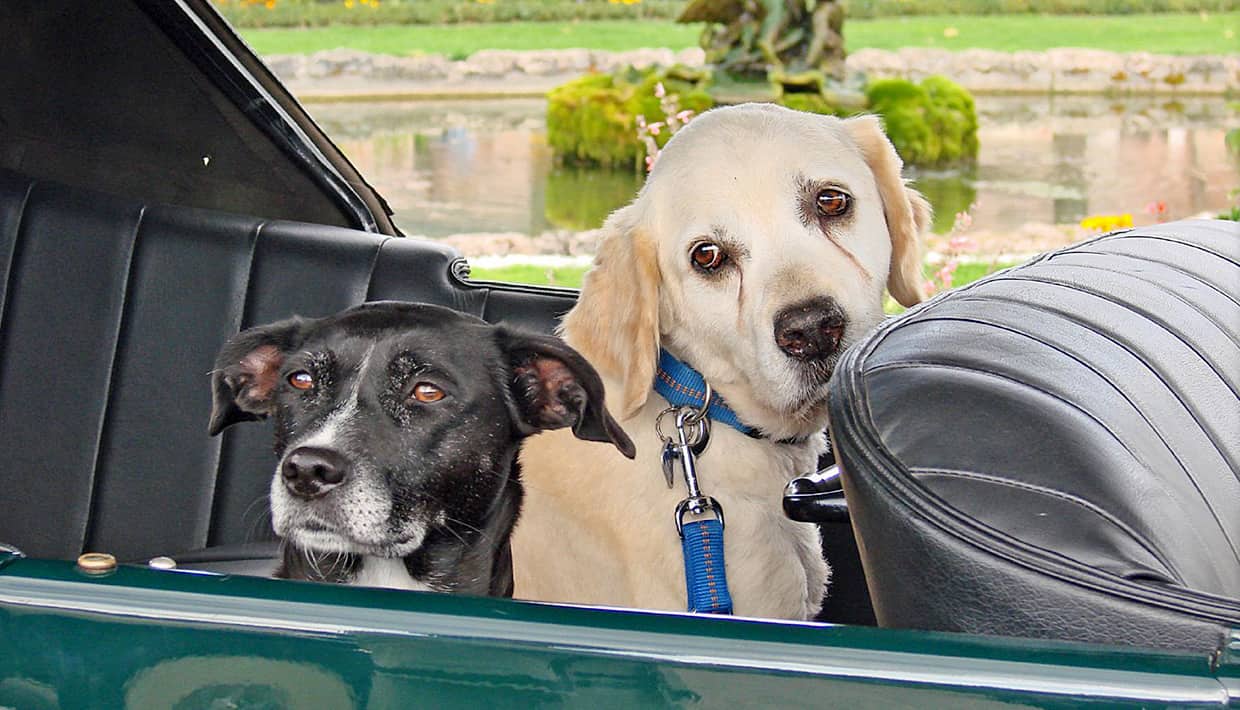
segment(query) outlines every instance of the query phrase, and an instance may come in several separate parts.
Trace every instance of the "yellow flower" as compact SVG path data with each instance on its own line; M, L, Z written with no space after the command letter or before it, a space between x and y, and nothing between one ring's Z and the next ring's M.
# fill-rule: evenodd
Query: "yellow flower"
M1128 213L1115 215L1101 215L1091 216L1081 220L1080 225L1083 229L1094 231L1094 230L1104 232L1125 228L1129 228L1133 226L1132 214Z

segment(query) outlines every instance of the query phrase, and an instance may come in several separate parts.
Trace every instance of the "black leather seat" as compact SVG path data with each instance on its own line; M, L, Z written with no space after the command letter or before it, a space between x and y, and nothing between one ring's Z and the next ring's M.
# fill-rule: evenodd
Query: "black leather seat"
M308 224L264 220L186 208L144 203L0 172L0 416L0 539L35 557L72 559L85 550L109 551L122 560L207 548L198 559L261 558L268 553L244 544L271 538L265 497L274 463L268 426L235 427L216 439L205 434L210 407L209 372L220 345L239 329L293 315L323 316L367 300L391 299L440 303L484 318L548 331L574 301L574 292L472 285L452 276L457 254L435 243Z
M832 435L879 625L1214 651L1225 645L1229 627L1240 621L1240 224L1195 220L1137 229L1075 245L942 296L891 320L848 353L838 366L831 390Z

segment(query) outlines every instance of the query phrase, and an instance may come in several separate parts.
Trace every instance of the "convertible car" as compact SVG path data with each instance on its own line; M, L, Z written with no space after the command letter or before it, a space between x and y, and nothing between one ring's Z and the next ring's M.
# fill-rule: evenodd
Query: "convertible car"
M832 380L834 466L773 491L792 518L822 526L836 581L820 620L802 623L585 607L282 581L256 575L276 552L263 507L273 461L268 430L253 425L208 438L209 371L219 346L241 328L295 314L322 316L371 299L425 301L549 332L575 299L574 291L473 281L466 260L438 243L401 237L379 196L205 0L8 0L0 8L0 431L0 708L121 707L141 708L494 706L1237 707L1240 697L1240 225L1219 221L1180 222L1103 235L947 293L890 320L843 358Z

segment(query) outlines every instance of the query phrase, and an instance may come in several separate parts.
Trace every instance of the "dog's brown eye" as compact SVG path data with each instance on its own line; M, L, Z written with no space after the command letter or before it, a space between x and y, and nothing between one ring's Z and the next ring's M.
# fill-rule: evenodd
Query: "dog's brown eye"
M842 191L835 189L826 189L819 193L816 199L817 205L817 209L821 215L830 217L839 216L845 213L849 208L852 199L850 195Z
M308 372L303 370L294 372L288 376L288 381L291 386L299 390L310 390L314 385L314 377Z
M691 252L691 259L695 267L705 271L714 271L721 267L727 260L727 256L724 251L719 245L709 242L705 242L695 246Z
M441 389L434 385L426 382L420 382L414 386L412 393L412 397L419 402L428 403L439 401L445 397L445 393Z

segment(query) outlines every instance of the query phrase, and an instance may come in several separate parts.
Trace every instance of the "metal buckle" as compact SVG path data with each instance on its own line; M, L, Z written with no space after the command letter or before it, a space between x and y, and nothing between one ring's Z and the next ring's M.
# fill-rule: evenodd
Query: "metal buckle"
M689 513L700 515L708 511L714 512L722 528L726 527L723 509L717 500L712 497L700 496L690 497L683 500L676 506L675 521L678 534L683 539L684 517Z

